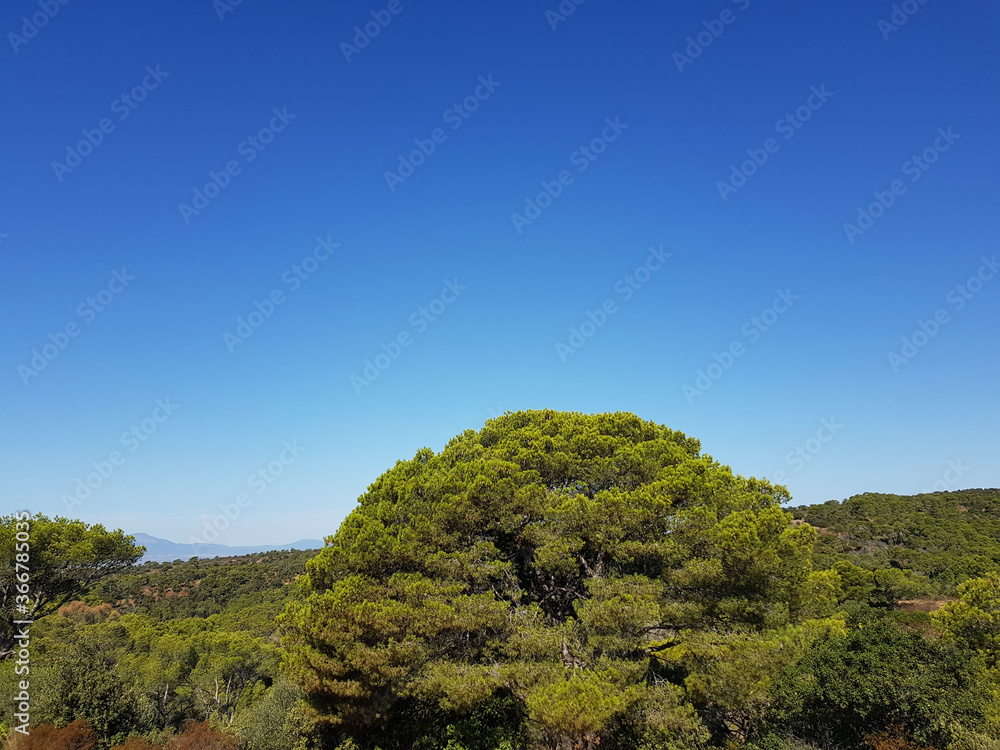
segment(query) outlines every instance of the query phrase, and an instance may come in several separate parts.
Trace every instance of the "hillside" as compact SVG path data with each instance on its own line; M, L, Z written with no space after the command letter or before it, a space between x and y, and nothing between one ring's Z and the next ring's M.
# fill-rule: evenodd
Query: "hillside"
M251 607L264 607L269 617L277 614L291 593L296 577L304 573L306 561L316 554L315 550L293 550L167 563L148 562L110 578L95 588L89 600L90 604L109 604L121 613L137 613L162 621L193 617L206 617L231 610L242 611Z
M889 494L865 493L840 502L830 501L820 505L789 508L796 519L805 521L821 531L815 549L817 567L830 567L839 559L845 559L869 570L888 568L908 569L925 578L941 591L947 591L966 579L1000 571L1000 489L971 489L959 491L902 496Z

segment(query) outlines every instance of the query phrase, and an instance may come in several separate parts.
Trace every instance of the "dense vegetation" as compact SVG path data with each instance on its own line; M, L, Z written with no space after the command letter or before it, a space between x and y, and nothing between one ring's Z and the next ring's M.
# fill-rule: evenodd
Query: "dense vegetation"
M34 518L34 528L58 550L74 549L75 561L52 579L73 594L43 612L31 632L32 736L10 734L12 748L207 750L509 750L591 748L658 750L862 750L1000 750L1000 491L980 490L905 497L866 494L838 503L784 510L785 488L734 475L682 434L625 413L591 416L544 411L509 414L454 438L440 454L426 449L377 478L324 550L135 566L139 554L121 534L61 519ZM6 518L0 554L13 559L13 519ZM10 659L0 666L2 692L17 690ZM10 572L3 572L5 626L11 629ZM7 701L0 716L8 731L17 724Z
M315 551L279 551L249 555L163 563L149 562L101 582L94 590L91 603L107 602L114 605L120 613L139 613L161 621L193 617L205 617L230 610L245 612L251 608L265 606L268 619L280 612L288 595L286 587L294 583L297 576L304 572L306 560L315 555Z
M818 565L825 567L847 560L869 570L889 568L912 572L917 584L922 584L926 594L952 593L956 584L973 577L979 577L1000 572L1000 496L996 490L979 489L944 493L923 494L910 497L870 493L855 496L841 503L835 501L792 509L795 518L804 520L820 531L816 549Z

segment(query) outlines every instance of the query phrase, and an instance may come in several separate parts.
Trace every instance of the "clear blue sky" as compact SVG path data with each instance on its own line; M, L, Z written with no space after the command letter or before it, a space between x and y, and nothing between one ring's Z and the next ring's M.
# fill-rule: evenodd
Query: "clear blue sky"
M506 410L546 407L587 412L626 410L696 436L706 451L741 474L783 478L798 503L822 502L864 492L1000 486L997 373L1000 362L1000 275L987 264L1000 253L997 6L987 1L904 3L914 13L892 27L892 2L799 4L720 0L684 4L588 0L560 20L558 2L432 3L425 0L215 4L208 0L50 4L14 0L2 12L0 274L2 456L0 490L7 508L64 514L187 543L227 504L239 512L215 541L230 544L280 543L332 533L370 482L393 464ZM240 343L238 325L275 291L281 304ZM386 367L366 386L365 359Z

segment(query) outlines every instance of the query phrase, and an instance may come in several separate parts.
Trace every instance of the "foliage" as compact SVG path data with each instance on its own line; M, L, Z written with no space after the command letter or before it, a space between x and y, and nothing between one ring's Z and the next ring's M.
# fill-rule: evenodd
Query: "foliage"
M365 747L376 745L412 701L462 715L499 695L511 694L552 745L607 746L628 716L653 695L652 648L684 631L757 632L797 622L817 610L817 592L830 589L810 577L811 526L794 526L780 506L786 491L761 480L740 478L701 452L696 440L628 414L586 415L540 411L508 414L453 439L439 455L426 448L378 478L326 548L308 563L302 600L291 603L284 616L287 665L323 721Z
M162 750L162 746L149 740L145 737L140 735L135 735L128 738L123 744L114 746L111 750Z
M986 705L976 689L981 667L968 651L899 627L890 614L873 610L861 611L850 618L846 634L828 633L816 641L797 662L785 668L775 691L778 704L772 722L803 737L824 738L839 747L858 747L870 738L895 728L911 733L917 743L947 748L959 727L973 729L984 724Z
M227 609L211 616L173 619L156 610L155 598L148 598L149 614L122 614L108 602L90 604L77 600L62 607L56 615L32 626L32 720L59 724L84 716L97 731L102 748L123 740L126 735L146 737L159 748L189 720L213 719L226 725L249 721L259 705L268 705L269 687L277 677L278 659L273 616L284 600L268 603L265 597L290 594L292 587L286 584L304 569L304 558L292 562L281 552L276 560L260 556L225 561L215 566L183 563L170 568L179 585L191 587L206 570L228 571L248 567L261 571L260 581L252 584L263 601L253 601L253 591L226 598ZM8 662L0 677L4 694L17 680ZM12 705L4 704L0 709L6 722L12 722ZM107 589L100 585L87 599L96 603ZM111 578L128 577L134 573L126 572Z
M978 579L969 579L958 587L959 600L945 606L933 615L936 623L946 635L966 643L972 648L985 652L994 664L1000 655L1000 574Z
M167 744L165 750L238 750L239 744L237 737L223 733L211 726L210 721L198 722L188 719L182 731Z
M9 750L96 750L98 746L98 735L85 719L78 719L61 728L45 724L34 727L27 736L18 734Z
M864 742L864 746L873 750L934 750L931 748L924 748L914 743L906 729L898 726L893 725L885 730L868 736Z
M305 572L305 562L315 551L278 551L244 556L203 559L194 558L186 562L164 563L149 562L109 578L94 589L93 600L111 603L120 611L146 615L159 620L173 620L189 617L205 617L232 609L245 614L252 613L257 620L266 622L268 633L273 627L273 618L281 609L297 576Z
M297 708L302 696L301 691L294 685L285 680L274 684L253 706L252 710L242 714L238 730L247 750L289 750L291 745L290 738L300 734L299 717Z
M149 730L149 723L141 710L138 698L116 667L118 654L128 647L128 634L117 622L84 624L79 620L57 616L46 623L49 629L48 637L37 639L36 663L45 666L42 672L35 672L33 697L37 705L36 714L42 721L61 726L78 719L85 719L102 740L103 746L122 742L129 735Z
M972 489L952 492L938 492L905 497L890 494L864 493L840 502L834 501L791 509L797 519L802 519L820 530L816 548L819 567L832 567L836 561L848 560L870 571L893 569L913 571L906 584L910 589L881 595L883 603L894 596L904 598L932 593L951 593L957 584L967 579L1000 572L1000 490ZM894 573L895 580L884 582L890 588L904 582Z
M719 742L730 736L745 742L759 740L778 701L775 686L785 669L798 663L802 657L819 639L841 637L846 631L843 619L829 618L821 620L813 620L765 633L694 633L658 653L664 667L674 668L674 678L683 680L688 698L699 708L707 726Z
M39 620L50 615L72 599L83 595L98 582L134 564L144 554L144 547L134 545L134 538L118 530L109 533L100 524L88 525L80 521L57 517L51 519L39 513L25 522L20 515L0 516L0 659L9 656L13 647L13 620ZM15 555L23 555L24 564L29 568L30 603L28 612L15 613L18 580ZM17 533L23 530L28 537L28 542L18 540Z

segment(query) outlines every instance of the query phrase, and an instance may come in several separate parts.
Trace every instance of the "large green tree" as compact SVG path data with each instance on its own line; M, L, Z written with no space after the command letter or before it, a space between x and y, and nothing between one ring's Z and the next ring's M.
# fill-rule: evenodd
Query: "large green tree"
M779 506L788 498L785 488L739 476L701 452L698 440L627 413L586 415L545 410L507 414L452 439L439 455L425 448L376 479L323 551L308 563L301 599L290 604L283 617L287 666L308 695L318 720L332 736L365 747L412 747L419 739L421 711L463 717L494 701L514 700L538 742L551 747L672 747L705 739L705 730L670 674L665 652L690 632L735 633L777 629L816 615L835 601L836 575L811 573L812 527L797 525Z
M100 524L89 525L80 521L57 517L51 519L41 514L28 517L27 512L0 517L0 659L9 656L13 649L13 620L39 620L51 614L64 604L87 593L94 584L134 564L144 554L144 547L135 545L133 537L127 536L120 530L108 531Z

